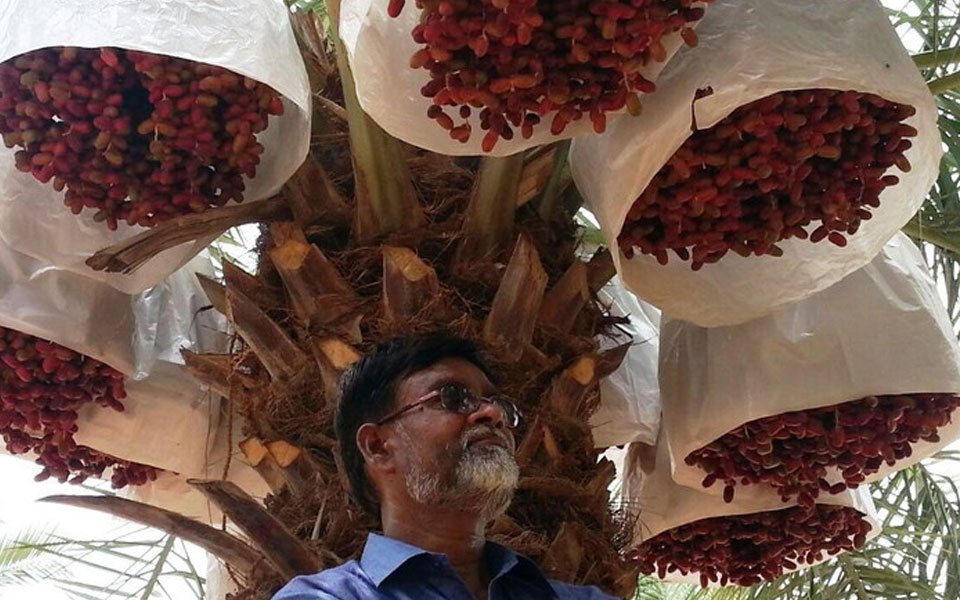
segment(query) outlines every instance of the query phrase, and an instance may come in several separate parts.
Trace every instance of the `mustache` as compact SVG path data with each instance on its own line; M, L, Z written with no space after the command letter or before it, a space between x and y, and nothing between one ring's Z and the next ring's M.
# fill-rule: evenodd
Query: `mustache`
M469 446L473 443L481 440L490 439L496 439L506 448L512 452L515 451L515 445L511 436L503 430L487 427L480 425L465 431L461 437L461 449L465 450Z

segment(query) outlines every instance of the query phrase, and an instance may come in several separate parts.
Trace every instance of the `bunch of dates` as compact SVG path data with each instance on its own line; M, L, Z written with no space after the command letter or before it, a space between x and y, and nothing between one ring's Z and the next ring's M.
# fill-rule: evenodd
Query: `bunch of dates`
M719 483L724 484L724 498L728 503L734 499L735 486L761 484L773 487L785 501L795 498L800 506L812 509L820 493L838 494L849 488L855 488L886 464L890 466L912 455L912 446L921 441L935 443L940 441L938 430L949 423L960 402L956 395L943 393L873 396L828 407L786 413L754 420L730 432L708 445L689 454L684 460L688 465L697 466L707 474L703 481L704 488Z
M657 574L661 579L672 573L688 574L699 573L701 585L705 587L710 583L750 586L766 581L771 581L796 568L802 563L811 564L838 553L858 549L864 545L872 526L858 510L850 507L819 504L812 510L795 507L767 512L702 519L661 533L638 546L628 557L639 565L640 571L648 575Z
M149 227L172 218L243 200L244 177L254 177L264 149L255 137L268 126L269 116L283 114L282 98L266 85L218 67L177 58L114 48L94 49L59 47L33 51L0 63L0 133L7 148L16 148L16 168L65 193L65 203L75 215L86 209L94 211L94 219L116 230L118 222Z
M61 482L81 483L90 477L101 478L107 468L112 468L111 481L115 489L130 485L141 485L156 479L158 472L155 468L118 459L76 444L73 436L78 430L78 409L91 402L118 411L123 411L122 399L126 396L123 375L109 366L64 347L9 328L0 328L0 433L10 454L36 454L36 462L44 468L36 477L37 481L53 478Z
M467 120L476 110L483 131L482 151L492 151L499 139L512 140L518 128L523 138L531 138L535 126L549 117L552 134L559 135L569 123L588 116L596 133L605 131L607 114L625 109L636 115L642 110L639 94L653 92L656 86L640 73L644 66L667 59L666 39L678 33L689 46L698 43L692 25L703 17L705 0L624 0L620 2L598 0L417 0L416 5L421 12L420 21L411 34L421 48L411 58L410 67L429 71L429 81L420 91L433 102L427 113L456 140L466 143L473 133ZM388 14L398 16L406 0L389 0Z
M781 92L741 107L711 128L695 131L660 170L632 206L617 240L629 258L635 251L654 256L664 266L669 260L669 250L696 269L719 260L731 251L741 256L782 255L778 242L796 237L816 242L826 240L842 248L880 204L882 191L899 183L898 176L888 172L893 166L906 173L912 169L905 155L918 131L904 122L916 113L915 108L866 93L821 89Z

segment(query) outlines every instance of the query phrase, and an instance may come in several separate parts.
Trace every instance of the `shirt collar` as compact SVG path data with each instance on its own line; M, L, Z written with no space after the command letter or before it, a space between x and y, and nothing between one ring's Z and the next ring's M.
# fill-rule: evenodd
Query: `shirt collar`
M413 558L424 555L431 555L447 561L444 555L432 553L398 540L374 533L369 533L360 561L360 566L377 587L392 574ZM487 542L484 551L490 573L491 581L502 576L510 575L541 590L548 599L556 596L554 589L534 562L498 544Z
M417 556L431 554L426 551L398 540L374 533L369 533L360 561L360 565L363 570L371 579L377 587L388 577L409 560Z
M485 547L485 553L489 567L491 581L499 577L508 575L533 586L540 590L544 595L538 597L549 598L556 598L556 592L536 564L527 557L520 555L505 547L488 541Z

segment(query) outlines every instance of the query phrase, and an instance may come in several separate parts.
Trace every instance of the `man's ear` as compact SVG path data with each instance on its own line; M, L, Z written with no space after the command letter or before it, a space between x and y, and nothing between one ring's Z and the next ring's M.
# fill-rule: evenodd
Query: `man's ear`
M368 468L380 470L393 470L394 448L392 441L387 438L388 432L383 428L372 423L365 423L356 432L356 444Z

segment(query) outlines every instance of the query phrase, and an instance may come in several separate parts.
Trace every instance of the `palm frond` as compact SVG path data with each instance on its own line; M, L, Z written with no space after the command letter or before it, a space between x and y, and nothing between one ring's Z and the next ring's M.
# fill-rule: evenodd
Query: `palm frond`
M42 550L42 546L51 543L56 537L52 534L44 531L34 530L27 530L12 536L0 538L0 588L36 583L51 578L65 574L67 567L59 564Z
M960 74L960 49L960 3L956 0L884 0L893 23L908 49L915 53L915 61L935 94L940 114L940 126L945 153L937 181L921 211L906 227L905 231L923 244L932 270L945 289L948 310L955 324L960 320L960 202L957 183L960 178Z
M84 600L112 600L118 598L164 598L178 600L186 597L203 598L205 582L194 563L198 551L192 553L184 542L146 527L124 525L107 539L70 539L53 532L28 531L9 539L0 540L0 588L33 584L45 581L54 583L71 597ZM169 592L167 582L176 584ZM179 541L181 552L173 549Z

